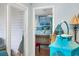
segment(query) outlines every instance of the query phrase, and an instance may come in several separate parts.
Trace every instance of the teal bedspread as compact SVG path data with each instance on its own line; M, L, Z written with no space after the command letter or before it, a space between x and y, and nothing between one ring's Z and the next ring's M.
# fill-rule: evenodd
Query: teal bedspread
M8 56L8 54L6 50L1 50L0 52L0 56Z

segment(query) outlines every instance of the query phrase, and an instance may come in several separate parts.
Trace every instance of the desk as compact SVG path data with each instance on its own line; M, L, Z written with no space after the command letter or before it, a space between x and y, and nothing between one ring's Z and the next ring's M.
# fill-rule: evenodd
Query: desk
M46 43L36 42L35 46L36 44L36 47L39 47L39 53L40 51L40 45L50 46L49 45L49 43Z
M35 35L36 39L36 41L35 46L38 47L39 47L39 53L40 51L40 47L41 45L46 46L48 46L50 44L48 39L50 38L50 35ZM44 42L44 40L45 40L45 41Z

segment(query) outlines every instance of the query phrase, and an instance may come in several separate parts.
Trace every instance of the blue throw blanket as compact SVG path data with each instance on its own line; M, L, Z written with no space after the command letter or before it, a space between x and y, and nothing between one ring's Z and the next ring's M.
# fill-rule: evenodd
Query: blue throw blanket
M8 56L8 54L6 50L1 50L0 52L0 56Z

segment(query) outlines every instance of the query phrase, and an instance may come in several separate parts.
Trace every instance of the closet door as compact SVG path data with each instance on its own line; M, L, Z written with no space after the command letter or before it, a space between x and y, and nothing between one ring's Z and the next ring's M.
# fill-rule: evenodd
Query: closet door
M14 6L10 6L10 25L11 39L11 56L24 56L24 11L23 11L19 9Z

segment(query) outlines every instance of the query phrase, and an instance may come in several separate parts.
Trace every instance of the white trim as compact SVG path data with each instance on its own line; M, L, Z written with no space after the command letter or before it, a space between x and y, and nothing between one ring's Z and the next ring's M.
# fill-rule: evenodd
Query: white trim
M33 8L33 53L35 56L35 8Z
M55 7L54 5L52 9L53 19L53 27L52 31L54 34L55 26Z
M49 8L53 8L55 6L43 6L41 7L35 7L32 9L44 9Z
M35 9L41 9L52 8L53 18L53 27L52 31L54 32L54 6L45 6L41 7L34 7L33 10L33 52L35 56Z
M28 54L28 7L26 11L25 9L24 20L24 49L25 53L24 53L26 57Z
M7 33L6 32L7 36L7 50L9 57L11 53L11 39L10 41L11 37L9 29L10 31L10 21L9 23L10 17L10 7L7 3L7 21L6 19L7 23L6 21L7 25L6 23L7 31L6 29Z

